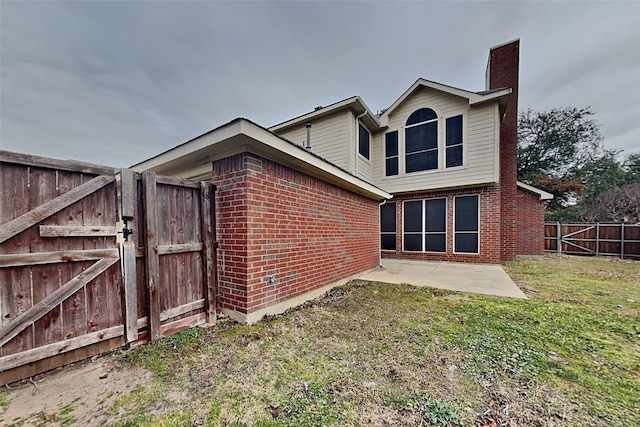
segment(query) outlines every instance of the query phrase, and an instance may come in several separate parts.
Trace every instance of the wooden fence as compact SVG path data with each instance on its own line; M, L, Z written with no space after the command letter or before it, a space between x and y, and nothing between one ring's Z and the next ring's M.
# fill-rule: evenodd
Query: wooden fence
M61 161L0 151L0 384L4 384L126 345L138 345L215 319L215 237L212 221L214 187L207 182L193 183L148 172L142 174L70 161Z
M577 255L615 256L625 259L640 259L640 224L606 223L545 223L545 251L547 252Z

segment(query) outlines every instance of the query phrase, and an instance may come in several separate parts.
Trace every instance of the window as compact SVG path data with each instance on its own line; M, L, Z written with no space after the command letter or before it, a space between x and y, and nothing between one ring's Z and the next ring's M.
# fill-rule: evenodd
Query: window
M380 208L380 219L381 241L381 250L396 250L396 203L392 202L383 204Z
M463 196L455 197L455 219L454 252L461 253L479 253L479 198L476 194L472 196Z
M404 202L403 208L404 218L403 239L405 251L436 252L446 252L446 198L434 199Z
M399 170L398 161L398 131L394 131L385 134L385 175L388 176L398 175Z
M432 109L424 108L416 111L410 115L406 123L405 134L405 167L407 173L436 169L438 168L438 132L437 115Z
M460 166L463 164L463 146L462 115L452 117L446 119L446 168Z
M444 198L439 199L425 200L425 209L426 213L425 218L425 251L432 252L446 252L446 199Z
M367 159L370 159L370 134L368 130L361 124L359 124L359 151L360 155L361 155Z

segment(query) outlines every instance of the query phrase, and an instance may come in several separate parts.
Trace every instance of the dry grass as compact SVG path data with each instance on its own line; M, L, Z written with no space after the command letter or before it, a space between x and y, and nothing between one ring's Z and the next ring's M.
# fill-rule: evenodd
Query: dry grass
M580 426L633 425L640 417L640 312L640 263L581 258L549 257L539 261L521 261L505 267L532 299L520 300L463 294L409 286L355 281L297 309L249 327L221 321L215 328L193 330L129 352L122 357L123 370L131 363L152 369L156 381L122 398L111 422L122 425L293 426L305 425L366 426L373 425Z

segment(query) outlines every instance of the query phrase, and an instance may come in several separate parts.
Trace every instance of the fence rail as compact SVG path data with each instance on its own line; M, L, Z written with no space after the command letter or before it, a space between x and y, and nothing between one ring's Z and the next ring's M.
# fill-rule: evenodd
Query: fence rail
M127 169L118 170L71 161L61 161L0 150L0 318L0 385L31 376L50 369L126 345L139 345L215 319L215 236L213 214L215 207L215 187L207 182L195 183L147 172L139 174Z
M615 256L625 259L640 259L640 224L608 223L561 223L545 223L545 252L578 255L607 256Z

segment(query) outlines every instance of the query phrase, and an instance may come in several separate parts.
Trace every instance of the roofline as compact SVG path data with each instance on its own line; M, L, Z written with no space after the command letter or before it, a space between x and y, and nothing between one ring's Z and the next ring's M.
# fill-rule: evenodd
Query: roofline
M536 194L539 196L540 200L550 200L554 198L552 194L545 191L524 183L519 181L516 182L517 186L518 187L522 189L531 193Z
M146 160L130 167L137 172L157 168L192 153L223 142L238 136L243 136L247 137L246 145L242 147L243 151L250 151L268 158L268 152L277 153L282 157L289 158L291 167L300 171L332 183L343 188L376 200L391 199L392 195L335 165L331 163L314 153L308 151L298 145L279 136L267 129L245 118L237 118L232 121L213 130L205 133L152 158ZM215 153L214 160L228 156L228 152ZM238 153L238 147L235 147L234 155Z
M489 49L490 51L493 50L497 49L515 42L519 42L520 40L520 38L516 38L499 44L494 46Z
M360 96L353 96L337 102L336 102L327 106L316 108L315 110L269 127L268 130L274 132L280 131L287 128L298 125L303 122L307 122L320 117L328 115L351 106L356 106L360 107L359 114L365 113L372 122L378 127L380 127L380 123L375 115L362 99Z
M469 99L469 105L474 105L505 97L511 94L512 88L504 88L487 93L483 93L473 92L436 82L420 78L398 98L394 102L380 117L380 122L385 123L388 119L389 115L397 108L414 92L421 87L427 87L457 96Z

